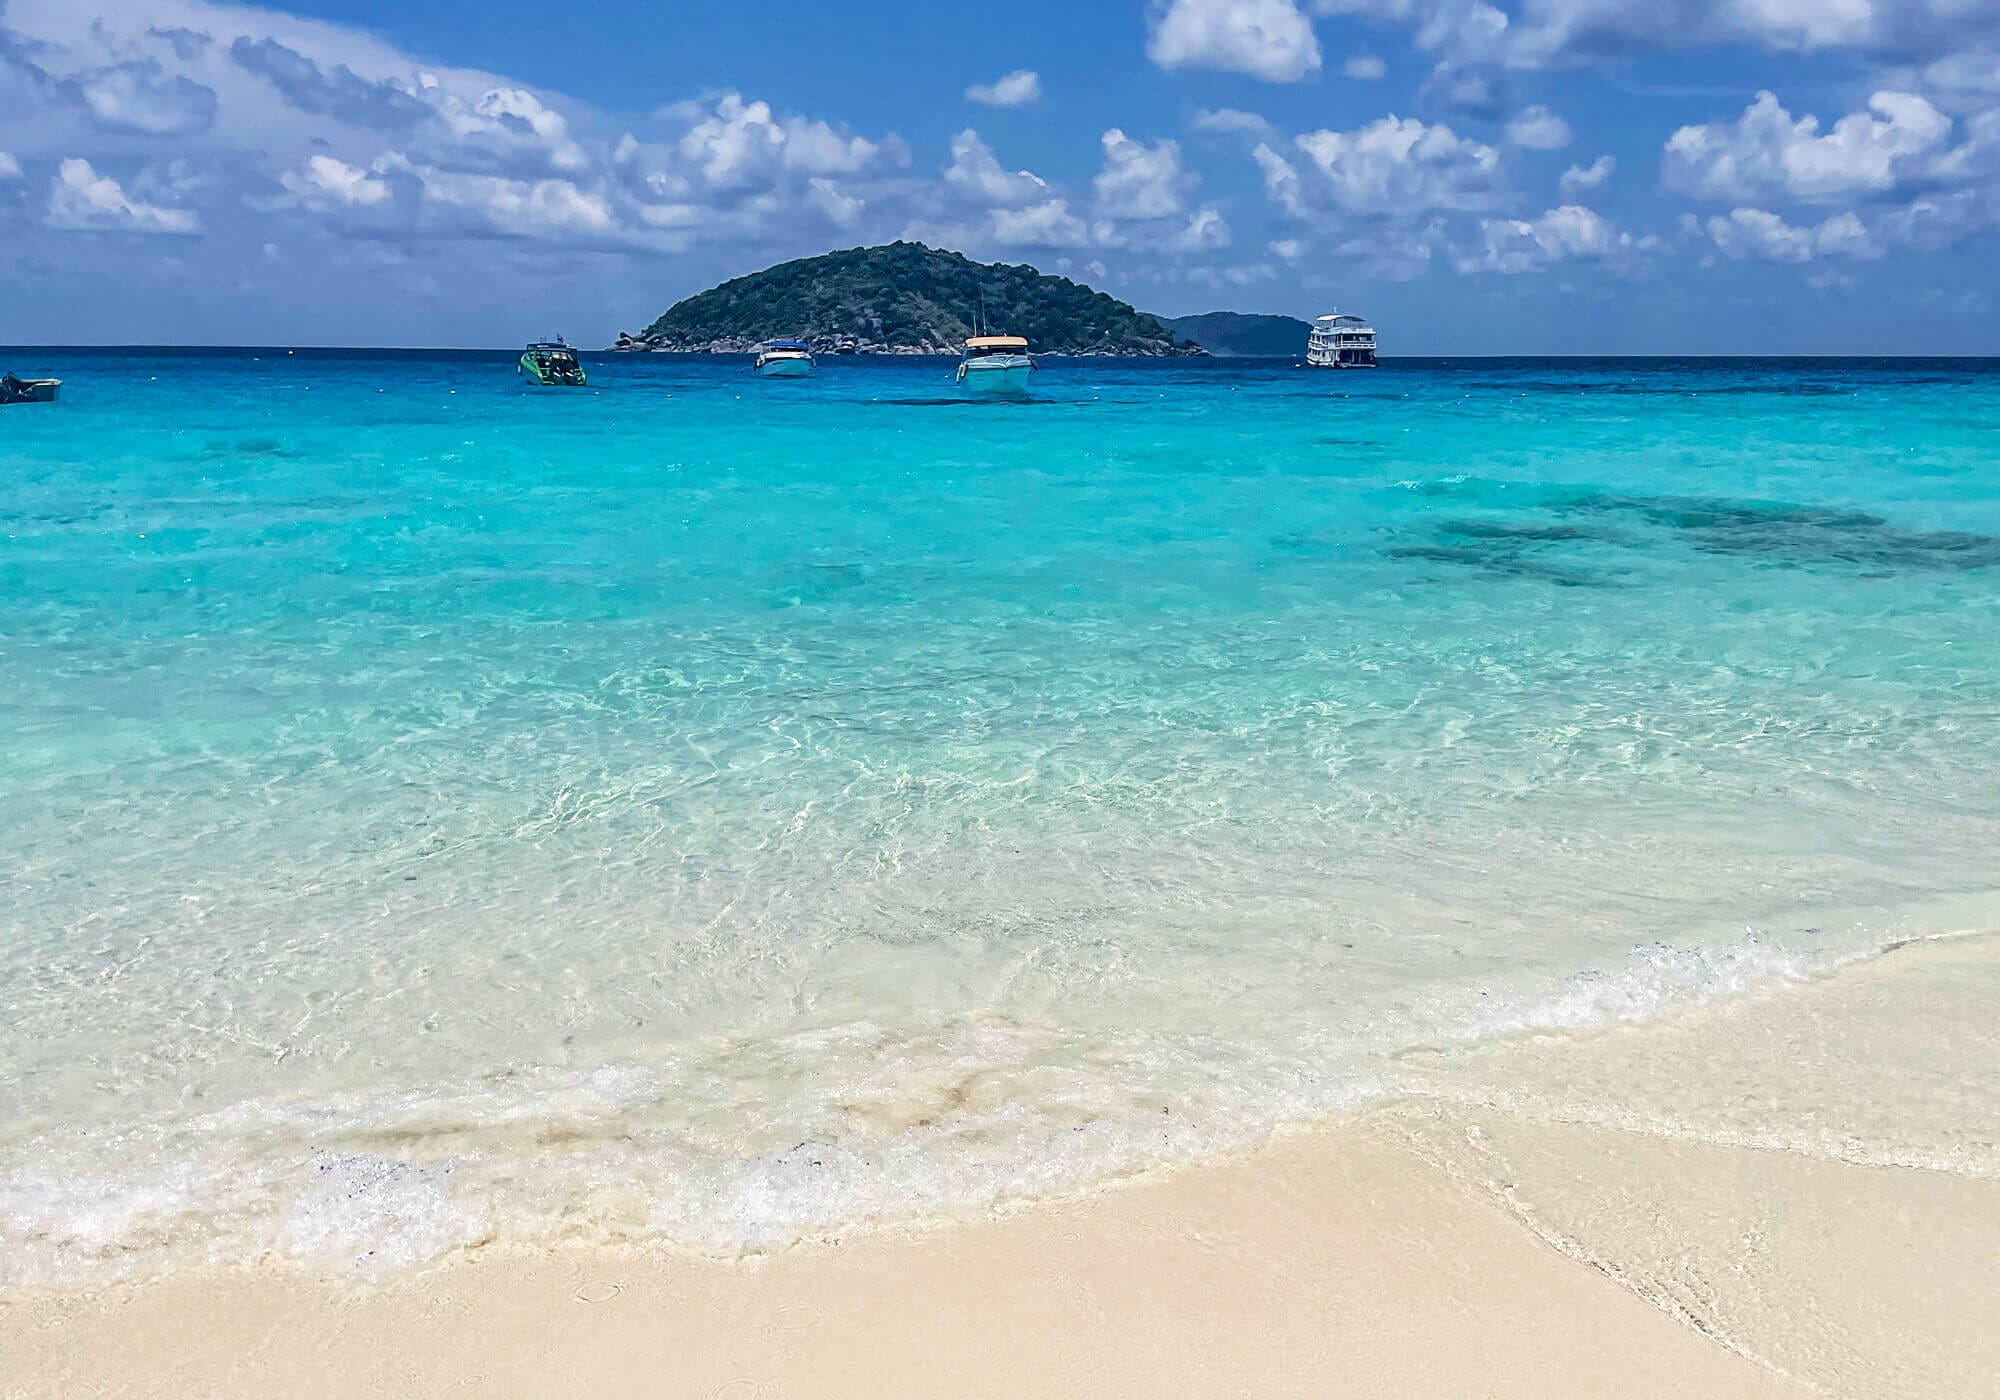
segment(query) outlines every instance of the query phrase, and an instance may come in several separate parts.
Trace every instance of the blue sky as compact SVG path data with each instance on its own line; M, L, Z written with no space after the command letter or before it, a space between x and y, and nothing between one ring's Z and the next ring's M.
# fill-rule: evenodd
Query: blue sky
M1994 262L2000 251L2000 0L1023 0L978 6L874 0L792 6L293 0L282 9L187 0L0 0L0 342L500 345L553 331L600 344L704 286L783 258L905 236L1074 276L1164 315L1222 308L1310 315L1337 305L1375 318L1390 353L2000 352Z

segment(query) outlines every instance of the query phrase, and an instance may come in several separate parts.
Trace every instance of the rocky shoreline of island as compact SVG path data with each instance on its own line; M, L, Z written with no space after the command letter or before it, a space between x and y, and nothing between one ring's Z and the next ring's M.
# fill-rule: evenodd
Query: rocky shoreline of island
M608 350L619 353L646 353L670 355L732 355L753 353L770 338L735 335L702 340L621 332ZM895 343L875 341L856 336L824 335L798 337L815 357L858 356L936 357L962 354L962 345L943 343ZM1210 352L1199 346L1189 344L1166 348L1096 349L1037 351L1053 358L1170 358L1207 356Z

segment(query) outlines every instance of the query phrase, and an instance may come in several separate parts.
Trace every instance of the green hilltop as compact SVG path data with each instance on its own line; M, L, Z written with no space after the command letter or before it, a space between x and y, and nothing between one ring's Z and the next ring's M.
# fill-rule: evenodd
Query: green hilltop
M1160 320L1100 291L1022 265L986 264L914 242L901 241L787 262L728 282L673 305L639 336L620 335L619 349L737 353L774 338L805 339L817 353L950 353L959 349L979 318L985 333L1024 336L1036 353L1156 356L1204 353L1176 337Z

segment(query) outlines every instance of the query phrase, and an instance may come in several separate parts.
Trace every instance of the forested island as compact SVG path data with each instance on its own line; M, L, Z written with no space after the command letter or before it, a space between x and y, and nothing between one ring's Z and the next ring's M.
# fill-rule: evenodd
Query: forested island
M1165 356L1206 354L1200 347L1175 335L1161 320L1105 293L1024 265L979 263L956 253L901 241L791 261L728 282L675 304L638 335L621 334L616 349L688 353L738 353L772 339L803 339L815 353L954 354L975 333L1023 335L1038 354Z

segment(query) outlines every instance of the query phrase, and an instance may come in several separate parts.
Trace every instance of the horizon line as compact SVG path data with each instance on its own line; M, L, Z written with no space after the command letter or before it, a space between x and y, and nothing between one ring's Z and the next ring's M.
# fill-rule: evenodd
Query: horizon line
M1958 351L1846 352L1761 350L1730 352L1698 351L1435 352L1383 355L1383 360L1614 359L1702 359L1725 360L1769 359L1868 360L1921 359L2000 360L2000 351ZM208 350L291 352L520 353L514 345L446 345L195 342L129 342L49 343L25 342L0 345L0 353L48 351L163 350L191 351ZM582 353L613 354L632 359L725 357L743 352L619 351L612 347L573 346ZM906 353L847 352L826 358L902 360L920 357ZM1210 354L1210 360L1285 360L1293 355ZM1192 357L1092 355L1076 357L1179 361ZM1063 357L1070 352L1040 351L1044 355ZM958 352L940 349L935 355L947 356Z

